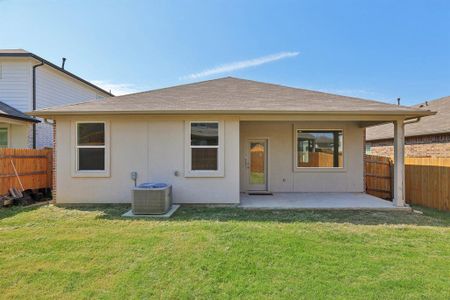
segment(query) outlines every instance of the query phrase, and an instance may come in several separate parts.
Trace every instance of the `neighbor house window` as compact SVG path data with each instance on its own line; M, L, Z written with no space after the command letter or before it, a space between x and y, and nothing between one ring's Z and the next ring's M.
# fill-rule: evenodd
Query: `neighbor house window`
M297 168L343 168L343 134L342 130L297 130L296 140L297 138Z
M207 176L220 176L222 172L223 157L222 156L222 140L223 138L221 122L215 121L193 121L187 123L187 132L188 130L187 139L187 163L188 175Z
M107 171L107 122L76 122L76 168L77 172L103 172Z
M8 128L0 128L0 148L7 148L8 146Z

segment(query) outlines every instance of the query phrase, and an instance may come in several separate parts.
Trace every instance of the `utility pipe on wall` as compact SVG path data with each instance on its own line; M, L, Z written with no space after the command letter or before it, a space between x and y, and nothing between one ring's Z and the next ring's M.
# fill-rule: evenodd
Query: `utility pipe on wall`
M36 109L36 69L41 66L45 64L43 63L45 62L41 61L42 62L36 65L33 65L32 70L32 110L35 111ZM32 136L32 141L33 149L37 148L36 147L36 125L35 123L31 126L33 126L32 131L33 131Z

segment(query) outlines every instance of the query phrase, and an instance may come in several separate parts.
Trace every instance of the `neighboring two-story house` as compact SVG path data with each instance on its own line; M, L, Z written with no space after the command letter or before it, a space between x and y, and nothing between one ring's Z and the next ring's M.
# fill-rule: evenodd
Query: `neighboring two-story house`
M40 119L35 121L22 113L48 107L64 105L95 99L112 96L112 94L89 82L65 70L64 65L60 67L34 54L21 49L0 50L0 147L21 148L37 148L52 147L53 142L51 121Z
M410 123L405 126L405 155L409 157L450 157L450 96L441 98L413 106L415 108L423 108L438 112L435 115L425 118L419 122ZM366 135L366 154L385 156L393 156L394 150L394 131L392 123L383 125L367 128Z

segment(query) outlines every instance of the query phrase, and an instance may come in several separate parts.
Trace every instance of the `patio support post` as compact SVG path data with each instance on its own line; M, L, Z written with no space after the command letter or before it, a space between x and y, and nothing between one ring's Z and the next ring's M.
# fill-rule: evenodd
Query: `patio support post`
M394 206L399 207L405 206L405 175L404 152L405 145L404 132L404 120L403 119L394 121L394 197L393 202Z

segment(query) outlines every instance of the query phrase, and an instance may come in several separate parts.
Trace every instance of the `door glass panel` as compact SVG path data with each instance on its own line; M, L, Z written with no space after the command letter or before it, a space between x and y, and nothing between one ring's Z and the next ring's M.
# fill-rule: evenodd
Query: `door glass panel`
M266 179L265 176L265 144L258 142L251 142L250 145L250 184L256 184L260 185L265 184Z

